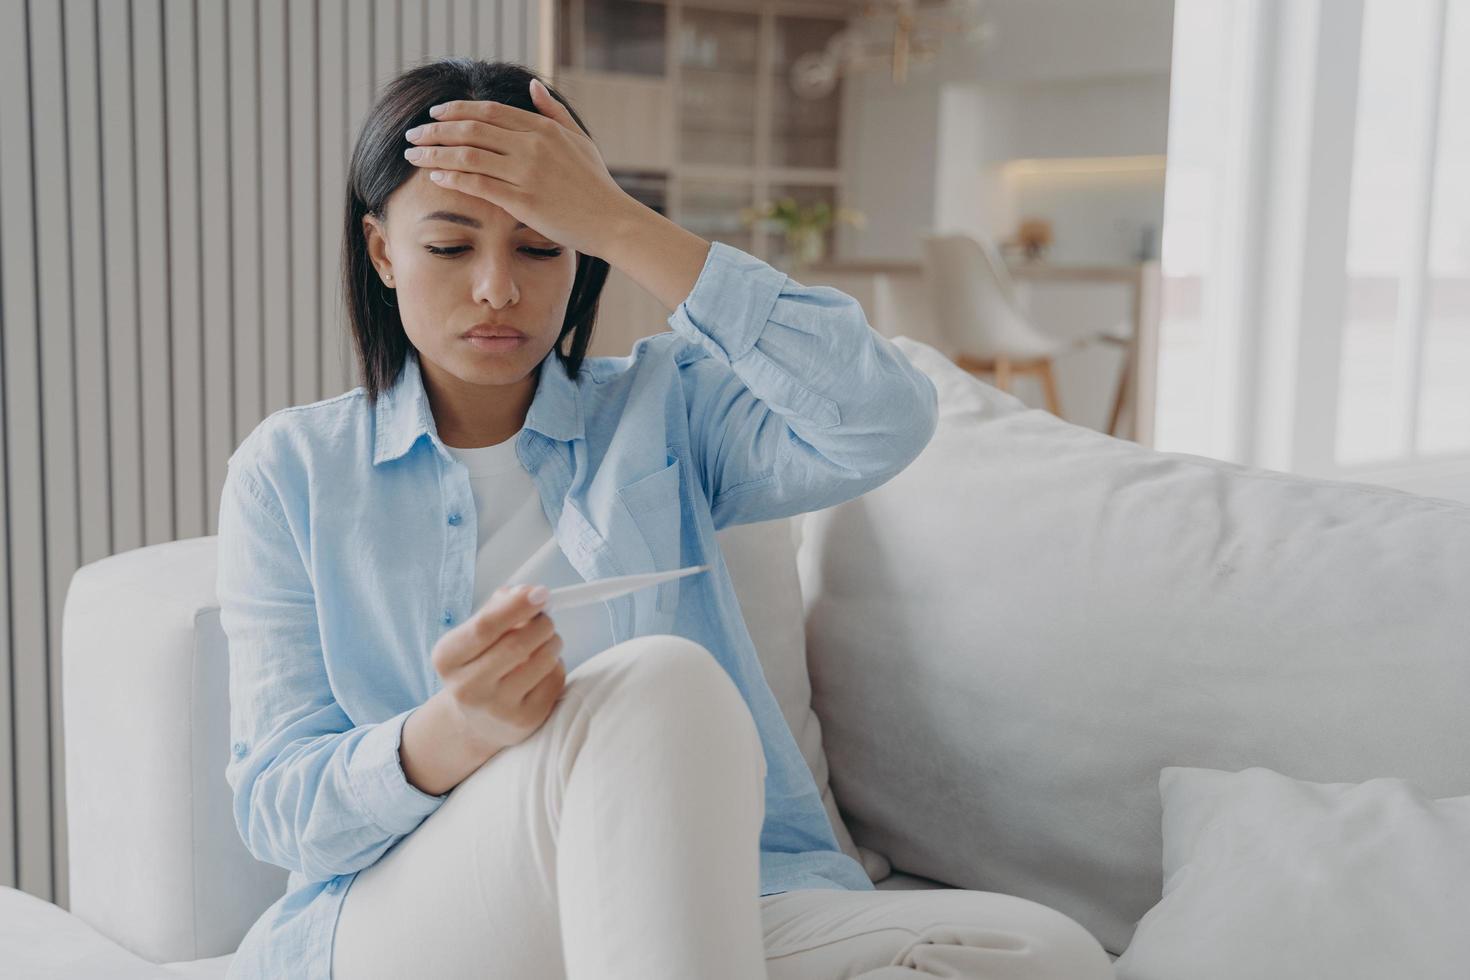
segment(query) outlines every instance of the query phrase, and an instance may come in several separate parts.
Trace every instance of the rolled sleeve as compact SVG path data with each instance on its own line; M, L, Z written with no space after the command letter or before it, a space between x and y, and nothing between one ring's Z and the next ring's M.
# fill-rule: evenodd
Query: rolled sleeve
M722 242L714 241L691 293L667 319L674 332L698 344L719 362L728 365L749 353L755 345L787 280L787 276L767 263Z
M875 488L905 468L930 441L937 427L937 388L890 340L872 329L858 300L830 286L804 286L757 257L714 241L691 293L667 319L674 333L699 349L679 356L692 448L717 527L772 519L831 506Z
M349 777L357 797L379 827L387 833L402 835L412 831L447 798L447 794L438 796L426 794L411 783L402 768L400 752L403 728L409 715L416 709L409 709L387 720L373 725L360 741L349 765Z

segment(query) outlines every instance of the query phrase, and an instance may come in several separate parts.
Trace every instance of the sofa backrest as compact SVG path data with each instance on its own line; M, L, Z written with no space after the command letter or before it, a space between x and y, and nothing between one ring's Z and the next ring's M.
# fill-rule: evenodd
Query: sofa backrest
M224 777L229 749L228 653L215 596L216 537L208 536L130 550L86 565L71 580L63 615L63 705L71 911L117 943L156 963L183 961L232 953L253 921L286 890L287 871L258 862L245 848L233 821L231 790ZM845 849L859 857L828 793L820 729L810 711L800 597L796 590L794 523L784 520L724 529L717 536L764 670L818 782Z
M1184 454L1158 452L1016 405L1011 397L965 374L931 348L899 337L894 341L939 388L940 420L934 440L903 473L863 497L804 518L798 566L807 609L808 662L814 709L822 720L832 786L856 841L885 854L896 868L960 887L1018 895L1058 909L1088 928L1110 952L1120 953L1162 889L1160 770L1167 765L1237 770L1259 765L1311 782L1359 782L1385 775L1409 780L1433 798L1470 795L1470 506L1370 485L1305 478Z

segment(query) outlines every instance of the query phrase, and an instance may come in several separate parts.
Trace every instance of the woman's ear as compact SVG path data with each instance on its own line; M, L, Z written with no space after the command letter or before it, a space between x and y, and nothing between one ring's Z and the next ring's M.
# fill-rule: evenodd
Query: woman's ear
M383 281L390 286L394 285L394 278L391 260L388 255L385 229L373 215L364 215L362 221L368 255Z

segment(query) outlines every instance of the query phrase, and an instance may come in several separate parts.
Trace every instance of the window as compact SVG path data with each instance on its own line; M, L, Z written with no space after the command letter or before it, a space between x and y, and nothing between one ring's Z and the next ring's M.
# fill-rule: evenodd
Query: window
M1470 35L1470 4L1456 2L1447 11L1440 85L1438 134L1435 143L1435 168L1431 206L1424 360L1420 398L1417 451L1422 454L1470 451L1470 179Z
M1445 0L1364 0L1350 196L1335 460L1341 465L1401 461L1419 455L1470 450L1470 200L1465 193L1463 175L1470 172L1470 138L1466 30L1470 13L1462 3L1447 11Z

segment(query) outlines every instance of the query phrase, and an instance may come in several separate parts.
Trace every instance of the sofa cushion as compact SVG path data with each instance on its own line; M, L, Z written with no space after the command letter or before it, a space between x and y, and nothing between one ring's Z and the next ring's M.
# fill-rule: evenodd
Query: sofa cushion
M890 871L885 857L873 851L858 848L844 822L830 790L820 722L811 709L811 690L807 673L803 607L796 567L796 541L799 536L799 523L790 518L724 528L716 536L764 674L814 778L841 849L860 863L873 881L882 880Z
M1470 794L1470 712L1470 506L1374 486L1299 477L1190 455L1159 452L1060 420L968 375L930 347L900 337L894 342L937 383L941 417L933 442L903 473L860 498L805 517L799 559L814 710L821 720L832 788L857 842L886 854L895 868L962 887L1015 894L1058 909L1088 928L1112 954L1126 949L1136 922L1162 896L1159 773L1168 764L1233 770L1258 765L1317 781L1358 782L1381 775L1409 779L1434 798Z
M1324 784L1295 779L1267 768L1251 767L1238 772L1171 766L1161 770L1164 896L1142 919L1118 966L1118 980L1231 980L1242 977L1322 977L1334 980L1376 980L1394 976L1428 980L1462 980L1470 975L1470 933L1464 920L1470 905L1470 796L1435 800L1400 778L1382 777L1359 783Z

